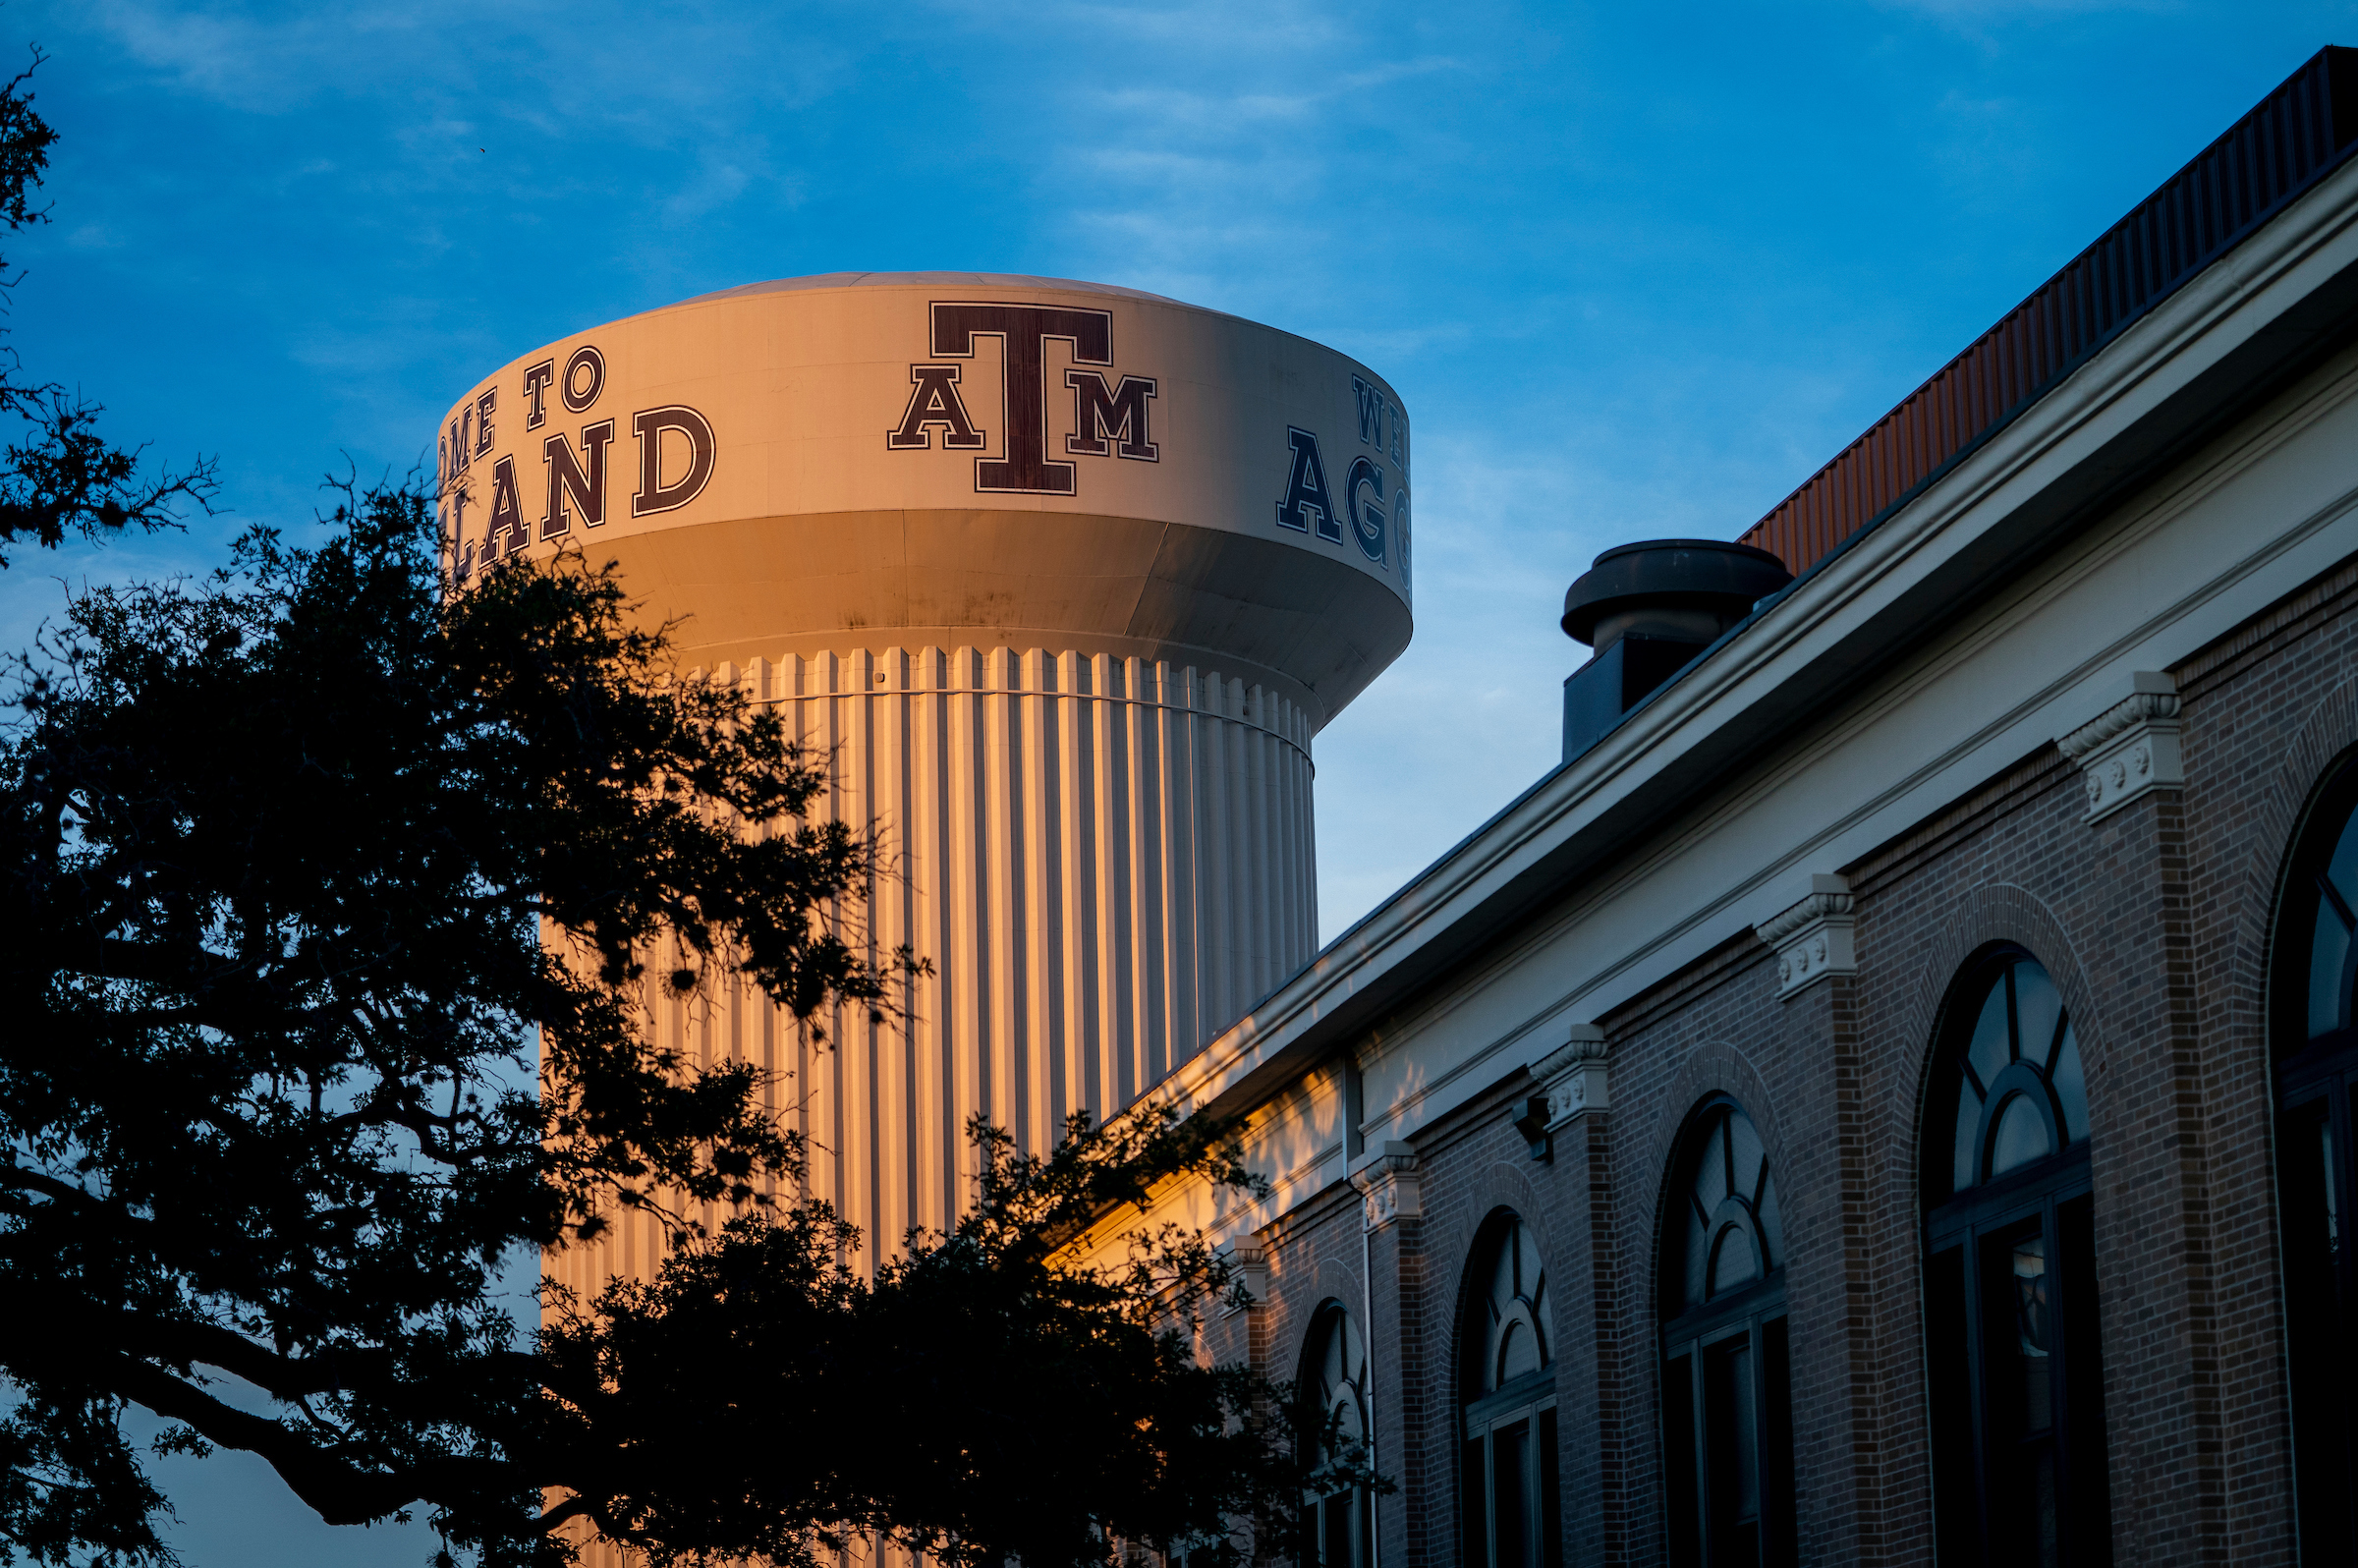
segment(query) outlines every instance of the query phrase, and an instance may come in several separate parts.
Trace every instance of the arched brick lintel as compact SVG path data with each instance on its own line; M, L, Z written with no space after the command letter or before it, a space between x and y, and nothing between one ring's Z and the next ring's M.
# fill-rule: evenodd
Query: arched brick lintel
M2233 1045L2265 1052L2267 971L2276 912L2293 846L2321 790L2358 745L2358 681L2335 687L2316 703L2293 736L2274 776L2250 803L2252 825L2242 886L2237 897L2228 988L2251 1001L2250 1010L2228 1028L2241 1036Z
M1912 1167L1919 1162L1925 1102L1931 1084L1937 1030L1957 978L1977 953L2004 943L2023 948L2043 966L2055 983L2072 1023L2093 1093L2108 1065L2111 1035L2081 957L2081 948L2051 907L2029 890L2013 883L1987 883L1970 890L1942 920L1937 935L1929 945L1900 1017L1896 1037L1883 1043L1885 1050L1913 1053L1916 1068L1909 1147L1902 1157Z
M1436 1226L1429 1216L1423 1241L1428 1282L1447 1289L1427 1288L1424 1305L1423 1343L1433 1349L1435 1368L1454 1369L1461 1365L1460 1333L1473 1284L1474 1249L1485 1228L1503 1210L1516 1214L1531 1232L1551 1279L1561 1264L1547 1204L1525 1165L1495 1160L1479 1175L1472 1202L1462 1208L1458 1219ZM1446 1380L1451 1405L1457 1397L1454 1371ZM1560 1341L1562 1323L1550 1322L1550 1335ZM1552 1303L1552 1312L1561 1313L1561 1303Z
M1320 1259L1308 1277L1287 1282L1280 1273L1271 1279L1271 1302L1261 1311L1274 1310L1278 1314L1279 1335L1268 1345L1268 1374L1281 1380L1295 1377L1300 1370L1313 1323L1329 1301L1340 1305L1366 1336L1371 1326L1367 1323L1367 1297L1360 1272L1330 1258ZM1356 1227L1357 1208L1350 1213Z
M1673 1160L1698 1109L1710 1098L1722 1094L1738 1103L1761 1137L1773 1174L1789 1170L1786 1141L1776 1107L1766 1081L1749 1057L1733 1043L1712 1039L1696 1046L1682 1062L1662 1099L1658 1124L1650 1130L1648 1160L1640 1169L1647 1188L1631 1197L1646 1205L1647 1254L1642 1260L1646 1302L1656 1303L1661 1300L1660 1270Z

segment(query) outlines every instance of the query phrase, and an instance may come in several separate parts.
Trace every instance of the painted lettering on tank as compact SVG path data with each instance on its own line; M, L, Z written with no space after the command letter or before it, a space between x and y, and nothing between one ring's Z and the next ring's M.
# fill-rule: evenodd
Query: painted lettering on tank
M1279 526L1301 532L1314 532L1319 537L1338 542L1343 536L1342 518L1332 499L1317 433L1289 425L1287 435L1291 457L1284 494L1277 504L1276 516Z

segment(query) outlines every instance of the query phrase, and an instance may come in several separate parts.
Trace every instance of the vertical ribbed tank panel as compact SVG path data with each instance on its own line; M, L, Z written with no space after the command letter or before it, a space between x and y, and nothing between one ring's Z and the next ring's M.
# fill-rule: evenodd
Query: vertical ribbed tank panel
M910 1227L943 1228L971 1194L977 1163L964 1129L977 1114L1013 1132L1024 1149L1044 1150L1075 1108L1102 1120L1130 1103L1314 955L1317 920L1308 718L1280 697L1215 670L1006 646L865 650L798 656L710 672L781 710L793 735L829 769L821 809L877 835L885 853L865 903L841 911L880 964L905 942L932 971L900 983L893 1000L905 1017L879 1025L856 1009L825 1017L823 1044L747 985L681 999L648 982L658 1037L697 1061L755 1060L776 1074L771 1104L809 1140L809 1195L828 1200L869 1237L862 1260L893 1253ZM610 1274L645 1277L661 1260L662 1239L648 1215L621 1214L604 1241L556 1255L561 1279L592 1294Z

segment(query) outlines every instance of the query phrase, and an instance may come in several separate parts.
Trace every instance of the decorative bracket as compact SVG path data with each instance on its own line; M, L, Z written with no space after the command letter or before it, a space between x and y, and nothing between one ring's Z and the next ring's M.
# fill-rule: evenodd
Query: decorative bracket
M1416 1218L1422 1215L1422 1173L1417 1167L1415 1146L1405 1141L1387 1140L1376 1150L1362 1156L1350 1178L1354 1186L1363 1196L1363 1227L1372 1233L1401 1218Z
M1789 998L1825 978L1856 974L1854 898L1845 879L1839 875L1818 874L1812 876L1812 892L1794 905L1757 925L1756 934L1779 954L1779 1000Z
M1265 1304L1267 1297L1268 1273L1268 1250L1257 1234L1248 1233L1221 1245L1217 1252L1225 1256L1235 1272L1235 1289L1230 1298L1230 1314ZM1240 1307L1235 1300L1235 1293L1241 1293L1243 1300Z
M2088 808L2085 820L2092 823L2155 790L2183 788L2184 778L2180 740L2182 700L2168 673L2140 671L2134 674L2132 696L2058 739L2058 749L2082 768Z
M1572 1025L1568 1042L1544 1057L1529 1070L1541 1092L1528 1097L1514 1127L1525 1137L1534 1160L1551 1162L1554 1134L1585 1113L1608 1109L1606 1057L1607 1046L1603 1031L1596 1025Z

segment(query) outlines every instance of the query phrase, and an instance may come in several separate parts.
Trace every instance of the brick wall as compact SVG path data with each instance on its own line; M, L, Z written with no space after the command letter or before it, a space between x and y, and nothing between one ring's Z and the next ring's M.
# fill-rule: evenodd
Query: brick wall
M1940 1010L1960 968L1993 943L2018 943L2048 968L2072 1014L2087 1071L2116 1562L2289 1564L2290 1466L2270 1138L2272 1097L2263 1016L2268 932L2277 879L2307 799L2336 758L2358 743L2358 566L2346 565L2179 665L2187 787L2151 795L2090 825L2078 770L2049 745L1861 861L1841 868L1855 893L1858 969L1779 1001L1774 957L1748 932L1602 1020L1610 1041L1611 1107L1572 1122L1541 1163L1511 1124L1532 1085L1520 1074L1418 1133L1416 1164L1423 1212L1365 1235L1359 1195L1339 1183L1271 1228L1270 1300L1258 1311L1270 1372L1290 1377L1317 1306L1336 1298L1369 1322L1380 1464L1403 1487L1379 1509L1383 1568L1427 1568L1458 1557L1456 1327L1477 1231L1500 1207L1523 1214L1546 1257L1552 1301L1567 1563L1655 1563L1664 1552L1656 1279L1666 1173L1688 1112L1715 1092L1741 1102L1767 1143L1784 1214L1801 1550L1807 1563L1929 1563L1933 1539L1922 1323L1919 1128Z

